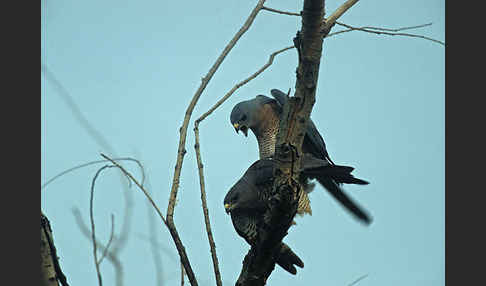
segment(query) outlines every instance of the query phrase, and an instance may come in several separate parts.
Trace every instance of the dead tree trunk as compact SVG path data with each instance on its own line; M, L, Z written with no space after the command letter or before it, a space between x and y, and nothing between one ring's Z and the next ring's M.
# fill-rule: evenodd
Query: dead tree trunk
M236 285L247 286L265 285L267 280L275 266L275 255L282 240L286 235L297 210L298 194L302 189L298 179L300 168L301 148L306 128L314 103L323 43L322 24L324 17L324 0L305 0L302 15L302 28L294 39L294 43L297 49L299 60L295 93L284 107L277 137L275 158L278 162L275 172L274 188L272 198L268 203L270 211L270 223L267 229L261 231L258 243L250 249L243 262L243 267ZM328 33L330 28L326 28L324 33Z
M56 251L53 241L52 232L49 221L46 216L45 217L41 211L40 230L41 234L40 253L40 266L41 270L40 285L43 286L59 286L58 280L62 286L68 286L66 279L60 268Z

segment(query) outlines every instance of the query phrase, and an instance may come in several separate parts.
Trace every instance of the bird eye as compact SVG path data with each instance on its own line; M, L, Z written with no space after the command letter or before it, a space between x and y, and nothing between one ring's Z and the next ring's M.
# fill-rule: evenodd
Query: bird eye
M241 121L246 121L247 117L246 114L242 116Z

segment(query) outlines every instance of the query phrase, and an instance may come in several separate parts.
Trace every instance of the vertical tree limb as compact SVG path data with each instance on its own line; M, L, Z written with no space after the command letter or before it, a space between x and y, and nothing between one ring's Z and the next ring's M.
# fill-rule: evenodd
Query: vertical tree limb
M200 183L202 207L205 220L206 229L210 246L210 248L216 280L218 286L222 285L218 259L216 253L216 248L212 234L206 200L205 183L202 159L200 151L199 128L199 124L233 94L237 89L255 78L272 64L276 55L294 47L290 46L277 51L271 54L267 63L249 77L238 83L227 93L211 108L195 121L194 125L195 139L195 149L198 168Z
M46 216L41 212L40 228L41 240L40 247L41 269L40 286L59 286L58 280L62 286L69 286L67 280L65 276L61 270L58 260L57 253L53 240L51 227L49 222Z
M321 33L321 24L324 18L324 0L305 0L302 15L302 29L298 32L294 42L298 52L299 61L295 94L284 106L277 137L275 159L278 163L275 170L274 193L272 199L268 202L270 219L269 229L259 229L258 242L250 250L243 262L243 267L236 285L265 285L268 278L275 266L275 255L279 244L287 233L297 209L298 193L302 190L298 179L300 163L301 148L308 120L314 103L322 48L323 37Z
M216 252L216 248L212 233L210 222L209 213L207 206L204 177L203 172L203 165L199 148L199 132L196 126L194 130L195 132L195 138L196 142L195 147L200 183L201 199L206 229L207 234L210 247L210 249L213 265L215 276L217 286L222 286L221 276L219 268L219 264Z
M179 130L180 134L176 163L166 216L167 220L167 225L178 250L179 254L183 254L181 257L181 261L184 265L186 274L192 286L196 286L197 282L195 276L185 253L185 249L178 234L173 218L174 210L176 201L184 155L186 154L185 145L186 141L188 124L194 108L203 92L210 80L225 58L243 34L247 31L262 8L265 0L259 0L257 4L248 17L244 24L230 41L211 68L206 76L202 78L202 81L185 112L183 123Z

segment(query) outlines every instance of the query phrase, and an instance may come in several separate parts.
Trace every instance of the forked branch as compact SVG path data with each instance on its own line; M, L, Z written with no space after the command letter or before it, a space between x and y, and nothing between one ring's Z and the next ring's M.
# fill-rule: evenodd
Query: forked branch
M186 111L182 125L179 130L180 134L176 163L167 211L167 225L172 237L176 244L179 254L183 253L186 261L182 261L184 265L186 274L192 286L197 286L197 281L191 267L183 246L177 231L173 218L176 199L179 186L181 172L184 156L186 153L185 145L186 141L188 124L195 106L210 80L225 58L241 37L250 27L257 15L263 7L265 0L259 0L258 2L243 25L230 41L223 51L212 66L206 76L202 78L202 82L193 97Z

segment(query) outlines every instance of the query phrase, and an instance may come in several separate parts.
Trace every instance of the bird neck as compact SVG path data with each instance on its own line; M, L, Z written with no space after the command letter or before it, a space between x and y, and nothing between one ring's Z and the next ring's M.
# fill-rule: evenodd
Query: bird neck
M267 129L252 130L256 137L258 143L260 160L261 159L266 158L274 155L275 151L276 135L275 129L274 131L273 128L265 128Z

